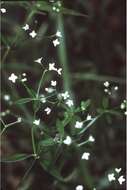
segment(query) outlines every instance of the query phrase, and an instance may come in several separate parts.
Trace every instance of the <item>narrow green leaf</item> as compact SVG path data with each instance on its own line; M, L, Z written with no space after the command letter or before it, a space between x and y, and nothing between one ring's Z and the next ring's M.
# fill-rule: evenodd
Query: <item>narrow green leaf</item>
M55 144L54 139L53 138L50 138L43 140L39 142L39 146L43 147L47 146L51 146Z
M109 99L107 97L103 97L102 104L104 109L107 109L109 105Z
M18 100L14 103L19 104L24 104L32 101L36 99L30 98L23 98Z
M40 163L44 170L57 179L63 182L64 182L64 178L62 177L60 173L56 168L51 162L47 160L42 160L44 161L40 161Z
M33 156L34 155L22 154L14 154L16 155L12 155L7 157L3 159L1 159L1 162L5 162L9 163L14 162L22 161L29 158Z

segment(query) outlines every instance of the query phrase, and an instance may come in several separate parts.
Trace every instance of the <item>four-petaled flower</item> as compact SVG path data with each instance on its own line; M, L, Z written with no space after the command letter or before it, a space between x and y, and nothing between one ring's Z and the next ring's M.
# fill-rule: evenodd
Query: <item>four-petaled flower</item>
M29 25L28 24L24 24L26 25L21 28L25 30L25 31L29 30Z
M72 107L74 105L73 100L68 99L65 103L67 104L65 105L69 105L67 106Z
M122 185L123 182L125 182L125 180L124 176L120 176L118 179L119 184Z
M74 190L83 190L84 189L83 185L79 185L75 187L77 188Z
M10 77L8 79L14 83L15 83L18 78L13 72Z
M108 179L111 183L111 181L115 181L116 180L114 174L115 173L110 173L112 174L108 174Z
M36 59L34 62L41 64L42 58L43 57Z
M91 120L92 119L91 115L88 114L86 120Z
M95 140L95 139L91 134L88 139L89 142L94 142Z
M105 87L109 87L109 85L110 85L108 81L105 81L104 84Z
M89 160L90 153L86 152L84 152L81 158L82 159Z
M63 98L65 100L71 96L69 95L68 91L64 92L66 93L61 93L61 95Z
M60 31L58 30L56 33L57 38L58 37L62 37L62 35Z
M1 8L1 12L4 13L6 13L6 9L5 8Z
M48 108L44 108L46 109L44 110L48 116L51 112L51 108L47 107Z
M49 71L53 71L51 70L56 71L57 71L57 68L55 68L55 63L49 63Z
M58 39L54 39L56 40L53 40L53 43L54 47L58 46L60 43Z
M121 168L115 168L115 171L118 173L123 169Z
M57 82L55 81L51 81L51 86L53 86L53 87L57 85Z
M36 120L34 120L33 123L34 124L38 126L40 123L40 119Z
M65 140L63 142L64 144L69 145L72 143L72 140L70 136L67 136Z
M34 30L28 34L33 38L35 38L37 34Z
M76 121L75 128L81 129L83 125L83 122Z
M61 75L62 69L63 68L59 68L58 70L57 68L57 72L60 76Z

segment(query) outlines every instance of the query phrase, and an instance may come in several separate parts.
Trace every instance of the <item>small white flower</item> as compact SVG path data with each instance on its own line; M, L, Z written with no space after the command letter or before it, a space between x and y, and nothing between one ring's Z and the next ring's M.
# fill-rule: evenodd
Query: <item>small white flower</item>
M114 173L110 173L112 174L108 174L108 178L109 182L116 180L115 179Z
M22 118L20 117L18 117L17 121L19 124L22 120Z
M121 109L125 109L125 104L123 103L121 103L120 107Z
M7 101L11 100L10 99L10 95L5 94L4 96L4 100Z
M26 25L21 28L26 31L29 30L29 25L27 23Z
M51 93L55 90L52 88L45 88L45 91L49 93Z
M82 159L89 160L90 154L91 153L85 152L84 152L81 158Z
M51 81L51 86L53 86L53 87L57 85L57 81Z
M105 87L109 87L109 85L110 85L108 81L105 81L104 84Z
M65 102L67 106L68 105L70 107L72 107L74 105L73 100L69 100L71 99L68 100Z
M23 82L27 81L27 78L24 78L20 80Z
M34 30L28 34L33 38L35 38L37 34Z
M49 63L49 71L53 71L51 70L56 71L57 71L57 68L55 68L55 63Z
M21 74L24 76L26 76L26 73Z
M64 144L69 145L72 143L72 140L70 136L67 136L65 140L63 142Z
M56 40L53 40L53 43L54 47L55 47L60 44L59 40L58 39L54 39Z
M43 57L36 59L34 62L41 64L42 58Z
M88 139L90 142L94 142L95 140L95 139L91 134Z
M56 11L56 7L54 6L51 8L55 11Z
M79 185L75 187L77 188L74 190L83 190L84 189L83 185Z
M61 95L63 98L65 100L71 96L69 95L68 91L64 92L66 93L61 93Z
M62 73L62 68L58 68L60 69L57 69L57 72L60 76L62 74L61 71Z
M62 35L60 31L58 30L56 33L57 38L58 37L62 37Z
M107 93L109 92L108 89L104 89L104 92Z
M83 122L76 121L75 128L81 129L83 125Z
M117 173L121 173L119 172L123 169L121 168L115 168L115 170Z
M123 182L125 182L125 180L124 176L120 176L118 179L119 184L122 185Z
M127 115L127 111L125 111L124 114Z
M51 112L51 108L47 107L48 108L44 108L46 109L44 110L48 116Z
M36 120L34 120L33 123L34 124L38 126L40 123L40 119Z
M60 9L58 8L57 7L56 12L60 12Z
M88 114L86 120L91 120L92 118L92 116Z
M116 92L118 90L118 86L115 86L114 89Z
M14 83L15 83L18 78L13 72L10 77L8 79Z
M1 12L4 13L6 13L6 9L5 8L1 8Z

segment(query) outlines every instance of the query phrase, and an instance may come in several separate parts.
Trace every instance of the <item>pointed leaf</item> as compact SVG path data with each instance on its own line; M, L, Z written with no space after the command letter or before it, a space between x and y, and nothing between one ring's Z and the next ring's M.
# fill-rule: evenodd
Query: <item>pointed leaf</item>
M14 154L16 155L12 155L5 158L1 159L1 162L6 162L10 163L15 162L22 161L31 157L32 157L32 155L26 154Z

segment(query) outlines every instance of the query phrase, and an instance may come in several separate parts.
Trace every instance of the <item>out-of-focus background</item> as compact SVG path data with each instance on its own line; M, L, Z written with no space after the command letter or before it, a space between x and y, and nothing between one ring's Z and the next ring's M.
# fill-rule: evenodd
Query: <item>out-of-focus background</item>
M8 78L12 72L18 75L22 73L26 73L28 79L27 83L34 89L36 88L41 75L40 65L34 62L36 58L43 57L43 63L45 66L50 62L55 62L58 67L62 67L64 72L61 78L57 78L53 75L49 75L44 83L48 85L51 78L59 80L58 90L69 90L72 94L77 106L81 100L91 99L92 103L89 112L94 115L97 109L101 107L104 97L108 97L110 108L119 107L125 98L125 74L126 70L125 66L125 0L63 0L62 6L82 14L77 16L69 14L71 11L64 14L53 12L47 12L43 6L42 1L2 1L1 7L6 8L6 13L1 15L1 33L2 73L2 93L1 97L2 101L2 113L10 109L10 113L2 117L5 122L8 123L15 121L15 116L23 116L31 121L32 114L30 105L24 105L17 107L12 103L20 97L26 97L27 93L21 85L9 83ZM125 183L121 187L119 184L107 183L105 176L115 168L122 168L122 174L125 175L125 117L123 113L122 115L103 116L89 131L96 139L95 143L90 148L93 157L85 164L85 170L84 183L85 189L91 189L89 184L93 184L97 189L108 190L125 190ZM26 124L22 123L8 129L2 138L1 149L2 155L10 155L18 152L31 152L30 126ZM76 180L67 184L58 183L54 178L42 169L38 162L31 171L24 184L23 189L36 190L67 190L74 189L77 183L82 182L82 175ZM12 164L2 165L2 190L6 189L11 190L16 189L30 163L31 159L26 161ZM59 47L54 47L52 41L52 37L56 32L58 28L61 31L63 36L62 41ZM63 173L66 174L77 165L75 158L71 161L67 156L67 161ZM118 91L111 90L111 95L105 94L103 82L108 81L113 86L118 86ZM38 35L34 40L30 37L27 31L21 30L25 23L29 24L31 31L35 30ZM44 122L48 123L49 119L55 121L56 115L52 113L49 118L41 113L40 114ZM3 97L6 93L10 95L10 101L5 101ZM50 6L53 6L53 2L47 0ZM38 7L38 11L34 12L34 7Z

